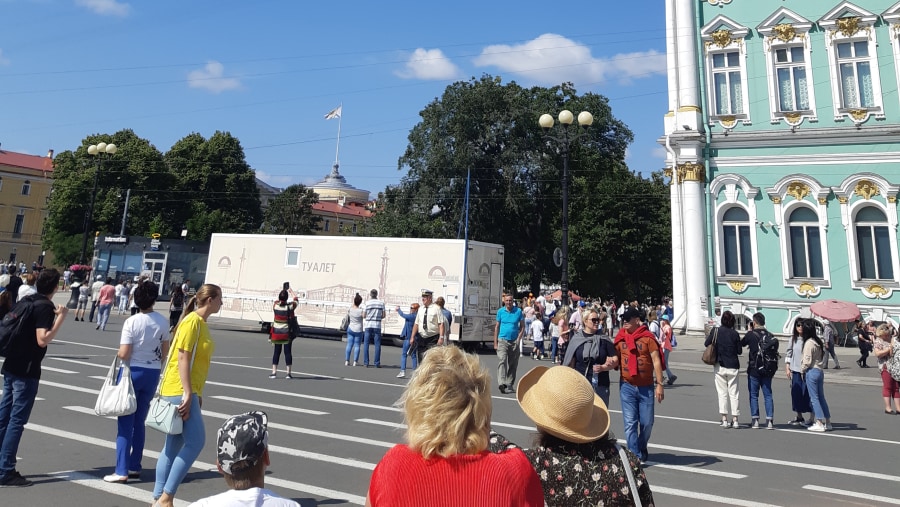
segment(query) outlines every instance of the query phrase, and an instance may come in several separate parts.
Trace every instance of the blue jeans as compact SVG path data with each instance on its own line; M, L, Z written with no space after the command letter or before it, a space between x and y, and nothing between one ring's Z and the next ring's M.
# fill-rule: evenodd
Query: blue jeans
M774 419L774 408L772 392L772 377L758 377L748 375L748 382L751 416L752 419L759 419L759 402L758 404L760 386L762 389L767 419Z
M178 487L201 452L205 443L205 430L198 396L193 393L192 398L189 418L183 422L183 432L178 435L167 435L164 446L159 456L156 471L156 480L152 498L157 499L164 493L174 496ZM177 404L181 402L182 397L179 395L164 397L167 401Z
M132 367L131 372L132 382L136 397L137 409L135 413L117 418L118 429L116 441L116 464L115 473L123 477L130 471L140 472L142 468L141 463L145 440L145 420L160 377L160 369Z
M812 407L816 419L821 420L826 420L831 418L830 411L824 393L824 374L822 370L817 368L812 368L806 371L805 379Z
M401 371L406 371L407 360L408 356L411 356L412 366L413 369L416 369L418 365L418 360L417 355L414 350L411 354L410 352L409 337L404 340L402 347L400 366Z
M112 304L101 304L99 308L98 317L98 325L101 330L105 330L105 328L109 318Z
M676 376L671 372L669 365L669 357L671 350L667 349L663 349L664 362L666 366L665 371L665 373L666 377L670 379Z
M359 359L360 347L363 335L363 332L355 332L348 329L347 332L347 346L345 352L345 361L349 362L351 357L351 352L353 353L353 362L358 362Z
M4 373L3 394L0 400L0 441L2 445L0 449L0 479L16 470L16 455L25 425L29 419L38 390L39 379L23 377L8 373Z
M655 411L654 385L637 387L625 382L620 382L620 398L624 424L624 428L628 449L645 461L648 455L648 445L654 423Z
M367 367L370 363L369 358L369 348L370 338L374 343L374 363L376 366L380 366L381 345L381 328L366 328L364 331L364 340L363 344L364 350L364 363Z
M551 353L550 357L551 361L556 361L559 352L558 337L551 337L550 341L551 343ZM560 358L561 363L562 358Z

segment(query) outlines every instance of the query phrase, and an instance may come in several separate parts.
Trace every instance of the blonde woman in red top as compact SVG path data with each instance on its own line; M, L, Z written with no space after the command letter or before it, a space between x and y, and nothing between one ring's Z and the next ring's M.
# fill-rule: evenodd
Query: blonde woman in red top
M365 505L375 507L452 507L464 505L481 505L495 507L544 507L544 495L540 480L524 453L518 448L494 454L488 450L491 415L490 376L476 356L464 353L457 347L434 347L425 354L399 402L403 408L407 425L406 444L399 444L387 452L373 472Z

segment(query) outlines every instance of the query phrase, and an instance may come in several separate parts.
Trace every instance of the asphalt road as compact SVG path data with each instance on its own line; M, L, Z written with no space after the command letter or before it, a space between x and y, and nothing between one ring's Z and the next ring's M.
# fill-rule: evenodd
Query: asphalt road
M785 423L791 418L788 382L780 376L775 383L776 431L719 428L712 368L700 363L700 338L683 337L671 360L679 381L666 390L666 400L658 406L647 473L658 506L741 505L745 506L900 505L900 473L897 469L899 416L884 415L876 369L858 370L853 349L841 350L845 370L826 372L826 395L832 410L835 432L820 435L791 428ZM396 377L399 348L384 347L382 369L343 366L343 344L336 341L299 338L294 345L296 380L268 379L272 349L263 334L214 327L215 353L203 405L207 445L177 494L181 505L227 488L215 469L215 431L226 416L257 408L269 413L271 466L266 479L270 488L307 506L363 505L371 471L388 448L402 440L402 415L394 406L405 383ZM95 331L93 324L68 320L49 350L37 402L19 450L19 471L36 482L33 487L0 489L0 505L69 506L149 505L157 453L162 447L162 435L149 430L142 479L124 485L104 483L100 477L113 472L116 420L93 416L92 408L101 382L114 353L124 317L114 315L106 332ZM531 426L511 395L501 395L494 385L494 429L525 446L532 440ZM615 384L611 404L613 433L622 438L622 421ZM750 423L745 381L741 380L741 421ZM495 375L496 357L486 351L480 357ZM520 375L536 362L525 356L520 360Z

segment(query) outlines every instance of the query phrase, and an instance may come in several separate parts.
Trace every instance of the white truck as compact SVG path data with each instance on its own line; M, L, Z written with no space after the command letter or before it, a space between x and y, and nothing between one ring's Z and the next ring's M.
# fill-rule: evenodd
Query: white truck
M288 282L298 298L297 314L301 328L337 329L357 292L366 300L371 289L376 289L387 310L383 330L384 335L399 336L405 321L394 311L398 306L406 313L413 302L420 302L422 289L432 289L435 299L441 295L446 301L445 306L454 316L449 338L470 349L482 342L492 342L497 309L501 304L503 285L504 249L502 245L471 241L443 239L305 236L252 234L212 234L205 281L220 286L224 294L220 317L257 322L266 330L273 319L272 306L284 282Z

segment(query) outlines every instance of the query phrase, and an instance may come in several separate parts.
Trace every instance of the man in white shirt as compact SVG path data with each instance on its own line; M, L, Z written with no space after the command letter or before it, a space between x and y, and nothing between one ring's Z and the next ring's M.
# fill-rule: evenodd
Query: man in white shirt
M367 368L370 364L369 357L369 346L370 340L374 342L374 364L375 368L381 368L380 360L381 350L382 321L385 315L385 307L384 302L378 299L378 292L375 288L370 291L370 299L364 304L364 339L363 343L364 349L364 363Z
M582 312L585 305L583 300L577 303L576 309L571 316L568 323L571 330L573 330L573 334L581 330L583 326Z
M265 472L270 463L268 448L267 415L259 410L230 417L219 429L217 435L217 468L224 478L230 489L226 492L199 500L191 504L191 507L301 507L298 503L291 500L282 498L270 490L265 489Z
M93 322L94 320L95 312L99 305L99 301L100 291L104 284L102 275L97 275L95 282L91 286L91 294L92 302L91 309L89 315L89 321Z

